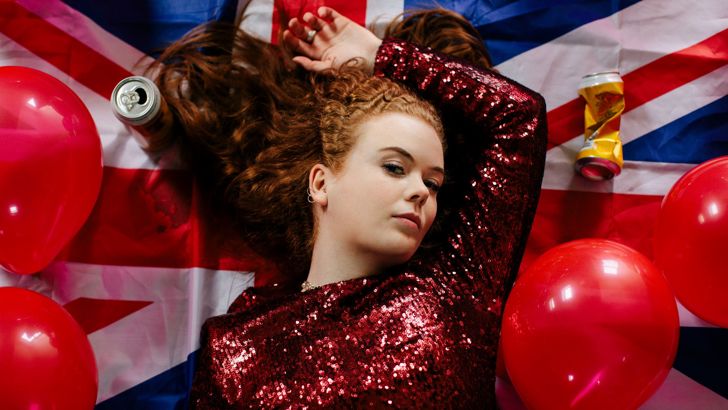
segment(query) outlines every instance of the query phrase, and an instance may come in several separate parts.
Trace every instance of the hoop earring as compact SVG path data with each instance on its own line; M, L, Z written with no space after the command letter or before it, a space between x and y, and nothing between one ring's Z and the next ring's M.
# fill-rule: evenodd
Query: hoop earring
M312 196L309 189L309 191L307 191L307 202L313 204L315 202Z

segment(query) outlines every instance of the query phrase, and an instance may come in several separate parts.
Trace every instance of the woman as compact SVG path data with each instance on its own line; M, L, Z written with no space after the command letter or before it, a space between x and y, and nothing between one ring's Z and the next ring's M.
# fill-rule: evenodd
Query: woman
M214 30L195 34L161 57L168 62L157 79L176 119L168 126L180 132L188 158L213 177L246 224L246 234L278 252L282 266L305 280L302 287L286 284L247 289L223 316L209 319L203 327L200 359L191 397L193 408L346 407L495 407L494 372L503 302L515 276L537 201L544 166L546 125L543 100L537 94L497 74L436 53L432 50L392 38L382 41L328 7L290 22L283 40L301 54L293 60L308 70L325 71L357 58L359 68L373 71L374 78L346 68L332 79L291 75L278 49L264 47L243 34L234 41L215 38ZM461 139L447 135L448 155L443 154L442 128L432 108L409 92L406 86L434 104L446 118L457 118ZM433 221L438 205L450 208L427 246L419 246ZM160 148L170 141L154 141Z

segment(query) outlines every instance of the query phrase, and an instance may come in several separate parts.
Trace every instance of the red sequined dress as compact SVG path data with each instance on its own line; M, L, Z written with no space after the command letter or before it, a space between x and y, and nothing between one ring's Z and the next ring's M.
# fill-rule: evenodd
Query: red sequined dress
M453 170L455 183L438 195L441 206L454 210L444 217L439 243L420 250L406 266L370 277L329 284L304 292L290 286L269 286L246 289L225 315L211 318L203 325L200 357L191 394L192 408L346 408L359 407L430 408L494 408L496 357L504 299L515 277L535 211L544 167L546 144L545 105L541 96L507 78L399 40L386 39L376 55L375 73L406 85L434 103L453 127L448 137L447 169Z

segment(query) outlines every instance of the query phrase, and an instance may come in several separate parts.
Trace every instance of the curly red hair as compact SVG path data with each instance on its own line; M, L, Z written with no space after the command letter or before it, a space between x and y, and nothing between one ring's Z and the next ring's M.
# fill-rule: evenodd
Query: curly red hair
M146 129L150 153L159 154L174 144L178 146L182 157L192 168L201 183L235 216L247 241L258 251L276 260L292 279L300 280L308 270L314 238L315 223L311 204L307 201L308 173L315 164L322 163L336 170L341 166L354 143L357 126L373 116L386 112L401 112L420 118L432 126L443 141L442 125L434 108L407 89L389 80L372 76L350 66L324 76L309 74L292 65L285 50L256 39L242 31L215 22L196 29L166 49L151 69L157 73L156 81L165 102L161 117Z

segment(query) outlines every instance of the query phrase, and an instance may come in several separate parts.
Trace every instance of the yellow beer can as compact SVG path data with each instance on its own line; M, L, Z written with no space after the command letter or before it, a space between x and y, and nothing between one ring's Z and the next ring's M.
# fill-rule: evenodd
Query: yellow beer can
M577 154L575 168L579 174L591 180L600 181L610 179L620 174L623 164L622 144L619 133L621 115L624 110L624 88L623 81L618 72L611 71L591 74L582 77L579 86L579 95L583 97L586 103L584 114L585 122L584 144Z

